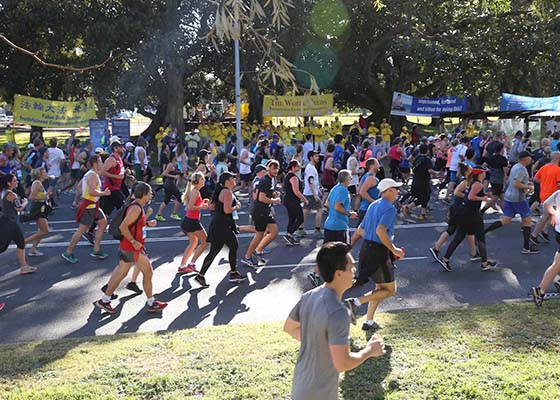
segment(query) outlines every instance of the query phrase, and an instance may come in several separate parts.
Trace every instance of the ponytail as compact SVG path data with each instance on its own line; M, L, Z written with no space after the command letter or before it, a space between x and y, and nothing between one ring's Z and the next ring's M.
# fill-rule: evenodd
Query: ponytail
M204 175L203 173L199 171L200 172L194 172L189 178L187 186L183 195L181 199L183 205L187 206L189 201L191 191L194 189L194 185L197 185L200 181L204 181L205 179Z

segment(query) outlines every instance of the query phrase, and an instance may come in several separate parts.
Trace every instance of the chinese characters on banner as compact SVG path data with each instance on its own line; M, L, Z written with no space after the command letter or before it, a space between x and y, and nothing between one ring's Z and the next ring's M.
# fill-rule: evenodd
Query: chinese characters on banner
M74 128L88 125L90 119L94 119L96 116L94 101L91 97L82 101L74 102L53 101L20 95L15 95L14 102L14 122L17 123L43 127L60 128Z

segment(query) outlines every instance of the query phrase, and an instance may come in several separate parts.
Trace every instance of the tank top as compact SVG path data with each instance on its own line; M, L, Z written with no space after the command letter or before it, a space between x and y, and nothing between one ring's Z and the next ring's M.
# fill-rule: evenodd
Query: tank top
M200 220L201 214L200 208L195 210L187 210L186 213L186 217L191 219ZM197 207L202 205L203 201L202 197L201 196L200 191L196 190L196 194L197 198L194 204ZM192 196L195 189L191 190L191 194Z
M174 185L175 183L175 176L177 175L179 174L179 170L178 167L175 167L171 174L174 175L173 177L168 177L166 176L164 180L164 185L167 186Z
M215 208L212 221L215 228L220 229L224 227L228 227L232 230L235 226L235 222L231 213L229 214L225 213L223 201L222 203L219 199L220 194L224 190L228 189L222 186L215 195ZM232 199L232 206L236 205L235 204L235 199Z
M139 152L141 149L144 153L144 165L147 166L149 161L148 158L148 156L146 150L141 146L136 146L134 150L134 164L140 164L139 153Z
M120 179L105 177L104 183L105 187L112 191L117 191L121 190L122 184L123 179ZM118 158L113 155L110 156L116 160L116 164L108 170L108 174L119 175L124 172L124 165L122 160L120 157Z
M472 184L471 186L466 194L466 200L465 200L467 208L478 216L480 211L481 201L476 201L470 200L469 201L468 196L472 187ZM482 197L484 194L484 189L482 188L477 194L477 196ZM476 180L473 184L477 182Z
M1 195L2 195L2 210L0 216L1 219L6 220L13 222L17 220L16 199L13 203L7 200L7 194L13 192L9 190L4 190Z
M124 218L125 218L131 208L140 207L141 209L141 215L137 222L132 224L128 226L131 234L136 241L142 244L143 249L146 236L146 219L144 211L137 203L133 203L135 206L130 207L126 210ZM119 248L122 250L130 252L138 252L127 238L123 237L124 238L120 241Z
M291 204L296 203L300 203L301 201L295 194L293 190L293 188L290 182L290 181L292 177L296 177L298 180L298 184L300 192L302 192L302 184L301 180L297 177L297 175L292 172L289 172L286 176L284 182L284 192L285 190L284 204L291 203Z
M401 159L401 155L399 151L398 150L399 145L395 145L390 148L389 153L390 158L392 159L400 162Z
M367 178L373 175L376 181L376 185L369 188L367 192L370 197L375 201L376 200L380 197L380 193L378 188L377 185L379 183L379 179L372 174L368 172L368 173L364 174L360 180L360 186L363 185ZM367 209L371 203L368 202L368 200L362 197L361 200L359 210L364 211L362 210L367 210Z
M83 198L93 202L96 203L99 201L99 197L94 196L89 193L89 189L86 181L89 175L91 174L95 174L97 178L97 183L95 189L98 191L100 191L101 184L100 183L99 178L96 173L92 170L89 170L84 176L82 180L82 196ZM87 208L96 208L95 204L91 204L86 207Z
M327 155L324 160L323 167L323 171L321 179L321 183L323 186L327 186L331 187L335 185L336 183L335 175L334 171L330 170L327 170L325 167L329 159L331 159L334 157L331 155Z

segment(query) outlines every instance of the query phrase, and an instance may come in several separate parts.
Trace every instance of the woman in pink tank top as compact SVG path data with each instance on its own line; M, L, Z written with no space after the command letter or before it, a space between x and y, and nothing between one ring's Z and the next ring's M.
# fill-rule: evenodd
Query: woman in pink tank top
M200 222L201 212L202 209L208 209L208 199L203 200L200 191L205 186L205 178L203 172L195 172L190 177L189 182L182 198L182 201L186 208L186 214L181 224L182 231L188 236L189 244L185 250L183 256L181 263L178 269L179 274L197 273L196 262L202 253L208 246L207 239L207 234Z

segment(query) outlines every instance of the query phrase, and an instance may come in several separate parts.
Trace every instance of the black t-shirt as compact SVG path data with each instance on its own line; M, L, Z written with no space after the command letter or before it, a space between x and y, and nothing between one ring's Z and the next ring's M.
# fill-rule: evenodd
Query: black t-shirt
M424 155L419 155L415 160L413 164L413 174L414 180L417 180L425 182L429 182L430 176L429 170L433 168L433 164L430 158Z
M256 199L254 204L253 213L257 215L267 215L270 213L271 205L263 203L258 200L260 195L260 193L264 193L268 198L272 198L274 190L274 184L272 179L267 173L259 182L256 189L257 193Z
M494 154L490 156L483 159L490 169L490 183L503 184L504 180L504 175L503 168L508 166L508 160L503 156L499 154Z

